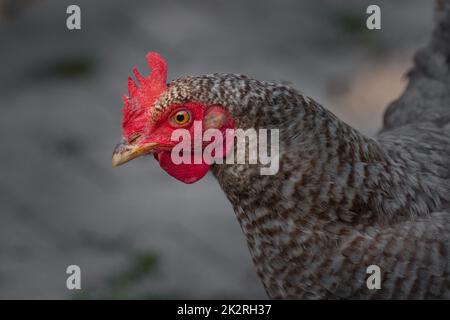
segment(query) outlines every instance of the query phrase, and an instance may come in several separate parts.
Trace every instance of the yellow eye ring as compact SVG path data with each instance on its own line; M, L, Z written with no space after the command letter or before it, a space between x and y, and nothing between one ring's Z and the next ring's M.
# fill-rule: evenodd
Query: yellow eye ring
M181 126L186 124L190 121L191 117L190 113L188 110L182 109L184 110L179 110L174 113L173 114L170 118L171 123L177 126Z

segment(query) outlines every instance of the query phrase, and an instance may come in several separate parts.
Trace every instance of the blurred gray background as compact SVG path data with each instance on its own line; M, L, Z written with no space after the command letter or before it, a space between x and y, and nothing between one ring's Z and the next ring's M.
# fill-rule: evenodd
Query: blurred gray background
M346 121L368 135L373 135L380 126L382 113L386 105L400 94L405 85L405 75L416 49L427 41L432 27L432 1L360 1L272 1L122 1L0 0L0 140L0 298L65 299L90 298L266 298L265 293L255 274L244 239L231 207L211 174L194 185L185 185L166 175L152 158L141 158L119 169L111 169L111 152L121 133L121 94L126 91L126 79L134 65L147 75L145 53L156 50L168 60L169 80L184 75L218 72L241 73L263 80L286 81L320 102ZM379 4L382 10L382 31L370 31L365 28L366 9L369 4ZM67 291L65 269L70 264L80 265L82 272L82 291ZM79 4L82 12L82 31L66 30L66 9L69 4Z

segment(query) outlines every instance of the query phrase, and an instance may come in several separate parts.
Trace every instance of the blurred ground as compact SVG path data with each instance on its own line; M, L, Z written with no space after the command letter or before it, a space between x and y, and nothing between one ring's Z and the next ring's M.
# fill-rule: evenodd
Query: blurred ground
M2 166L0 170L0 298L264 298L265 294L254 272L245 242L231 208L217 184L211 176L193 185L184 185L167 176L152 159L141 159L116 171L109 166L113 147L120 137L121 95L126 89L126 78L134 65L147 74L144 55L151 50L160 52L168 61L170 79L183 75L219 72L243 73L259 79L288 81L365 133L373 135L381 124L381 115L387 103L399 95L405 84L404 76L415 50L426 42L432 26L432 4L424 1L346 1L345 5L332 1L170 1L75 1L82 9L82 31L68 31L65 26L66 7L74 1L28 0L22 8L19 1L0 1L0 58L2 69L0 76L0 126ZM65 269L70 264L78 264L82 270L82 290L75 295L67 290ZM382 7L382 31L368 31L365 27L366 7L375 3Z

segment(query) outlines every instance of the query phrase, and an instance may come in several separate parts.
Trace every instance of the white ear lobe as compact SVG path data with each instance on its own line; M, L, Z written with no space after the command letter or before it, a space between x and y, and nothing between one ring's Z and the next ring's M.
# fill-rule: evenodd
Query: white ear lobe
M215 129L219 129L223 127L226 123L228 119L227 120L228 115L224 112L222 108L218 107L210 107L206 112L206 113L203 120L203 127L205 130L215 128Z

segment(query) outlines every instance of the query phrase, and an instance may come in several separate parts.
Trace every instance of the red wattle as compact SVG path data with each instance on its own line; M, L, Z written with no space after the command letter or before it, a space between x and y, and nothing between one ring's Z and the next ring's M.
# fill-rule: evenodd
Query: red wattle
M187 184L191 184L199 180L205 176L209 169L209 165L203 162L203 160L201 164L173 164L171 157L171 152L161 152L155 157L158 161L162 169L166 171L170 175L175 178Z

